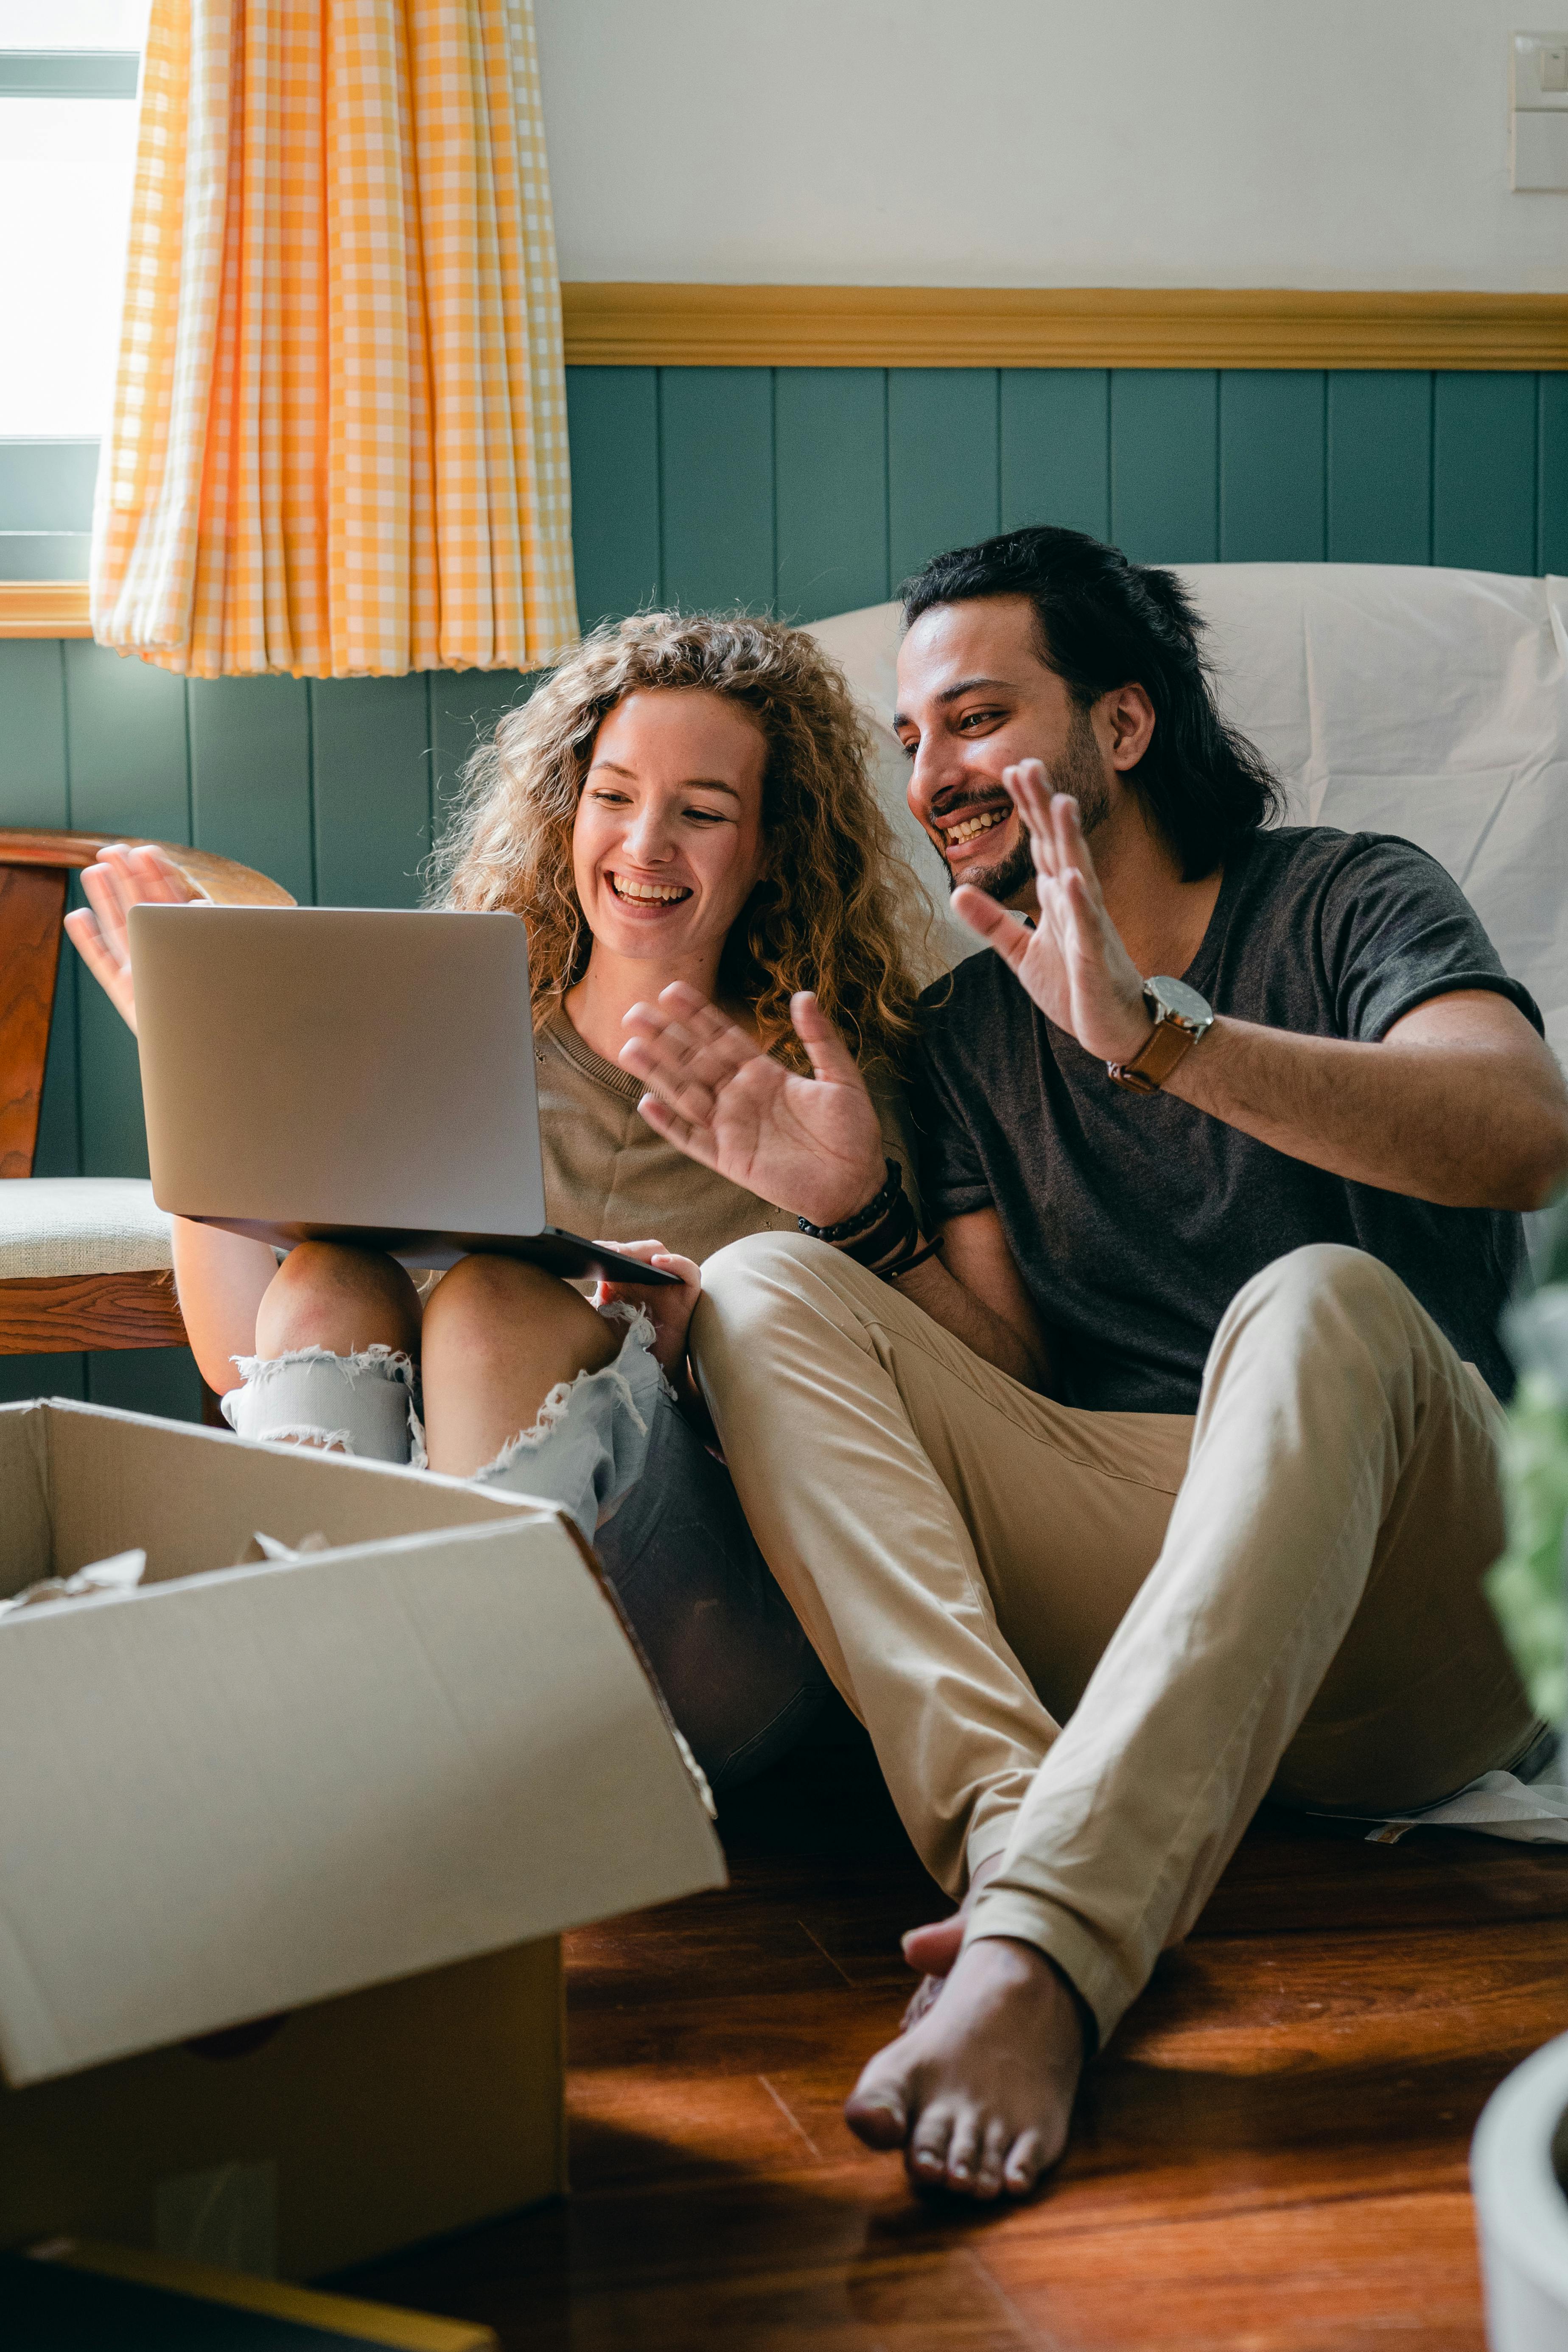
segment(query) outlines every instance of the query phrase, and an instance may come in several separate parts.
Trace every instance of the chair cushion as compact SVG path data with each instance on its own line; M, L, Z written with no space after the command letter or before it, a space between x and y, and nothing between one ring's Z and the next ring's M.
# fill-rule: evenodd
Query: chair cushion
M172 1266L171 1216L155 1205L150 1182L125 1179L21 1179L0 1181L0 1281L168 1269Z

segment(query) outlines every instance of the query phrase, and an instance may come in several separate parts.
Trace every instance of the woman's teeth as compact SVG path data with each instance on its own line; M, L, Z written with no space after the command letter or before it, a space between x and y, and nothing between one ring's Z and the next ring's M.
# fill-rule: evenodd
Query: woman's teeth
M1003 810L994 810L976 816L947 829L947 837L950 844L969 839L1002 823L1010 812Z
M626 879L612 872L609 877L613 890L618 897L641 902L673 903L691 896L689 890L684 887L654 885Z

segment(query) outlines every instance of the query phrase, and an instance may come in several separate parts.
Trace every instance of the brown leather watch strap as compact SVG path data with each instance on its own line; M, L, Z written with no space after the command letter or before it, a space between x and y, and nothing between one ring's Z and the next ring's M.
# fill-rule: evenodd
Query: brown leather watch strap
M1137 1055L1126 1065L1107 1064L1108 1073L1117 1084L1131 1091L1145 1095L1158 1091L1191 1046L1197 1041L1197 1032L1182 1023L1167 1018L1158 1021L1152 1034Z

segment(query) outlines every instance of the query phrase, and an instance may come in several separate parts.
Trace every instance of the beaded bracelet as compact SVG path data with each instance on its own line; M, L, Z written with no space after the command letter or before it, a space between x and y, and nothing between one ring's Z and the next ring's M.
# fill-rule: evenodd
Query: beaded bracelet
M870 1270L879 1271L883 1261L896 1251L907 1252L918 1241L918 1229L913 1204L902 1190L901 1179L883 1214L868 1228L837 1245L843 1254Z
M797 1225L802 1234L837 1245L868 1233L884 1217L902 1190L902 1171L899 1163L889 1157L886 1161L887 1175L884 1182L869 1202L850 1216L829 1226L814 1225L803 1216L797 1216Z

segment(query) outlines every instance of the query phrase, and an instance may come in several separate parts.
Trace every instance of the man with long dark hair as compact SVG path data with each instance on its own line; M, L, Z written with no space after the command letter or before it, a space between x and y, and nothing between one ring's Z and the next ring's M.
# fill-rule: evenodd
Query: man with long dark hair
M756 1538L835 1680L864 1722L921 1857L963 1906L904 1945L929 1981L899 2039L866 2067L847 2116L873 2146L903 2147L914 2179L981 2197L1026 2192L1063 2147L1078 2072L1200 1909L1260 1799L1363 1813L1433 1803L1487 1769L1522 1764L1542 1738L1479 1588L1503 1541L1496 1469L1497 1320L1521 1254L1520 1211L1542 1203L1568 1171L1568 1097L1531 1003L1444 869L1404 840L1265 824L1278 810L1265 763L1220 718L1202 664L1199 621L1180 583L1076 532L1037 528L936 559L907 589L896 728L910 756L910 803L946 865L955 909L988 946L924 1001L921 1222L889 1163L852 1060L809 997L794 1008L816 1077L795 1076L689 991L633 1010L623 1060L655 1089L643 1108L657 1131L800 1217L802 1237L755 1236L710 1261L694 1334L704 1388Z

